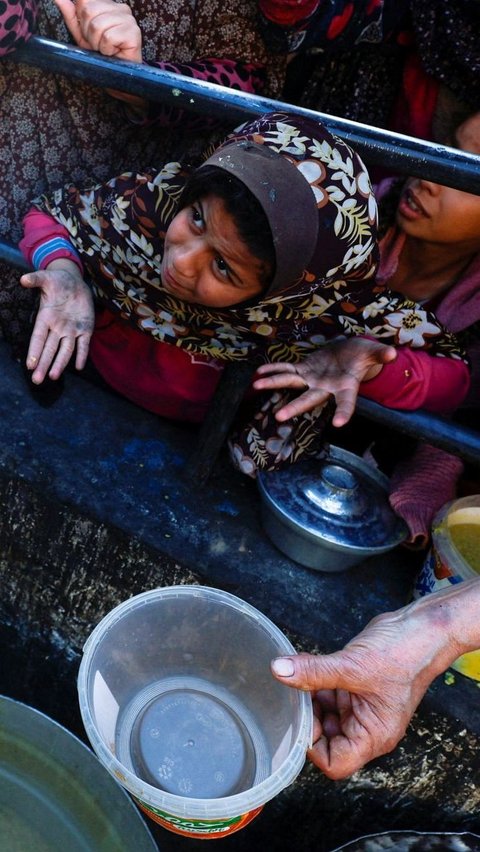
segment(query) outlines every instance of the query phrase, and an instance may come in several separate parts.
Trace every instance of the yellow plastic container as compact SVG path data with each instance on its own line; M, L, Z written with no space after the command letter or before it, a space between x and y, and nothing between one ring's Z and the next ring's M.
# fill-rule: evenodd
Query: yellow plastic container
M480 495L474 495L447 503L435 517L432 526L432 545L415 583L413 597L417 599L428 594L480 575ZM454 662L451 667L462 674L480 682L480 649L463 655Z

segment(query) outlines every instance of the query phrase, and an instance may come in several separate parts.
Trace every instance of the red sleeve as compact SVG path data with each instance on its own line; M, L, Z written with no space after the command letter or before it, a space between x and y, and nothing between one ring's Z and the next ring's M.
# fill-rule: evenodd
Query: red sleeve
M404 348L400 348L395 361L384 365L378 376L360 385L360 394L365 397L391 408L410 410L421 408L438 413L450 413L459 406L467 394L470 384L470 372L464 361L430 355L426 352Z
M75 262L83 275L83 266L79 256L70 241L68 232L65 227L60 224L48 214L32 207L23 219L24 236L19 243L19 247L28 263L35 269L45 269L49 263L58 258L66 258Z

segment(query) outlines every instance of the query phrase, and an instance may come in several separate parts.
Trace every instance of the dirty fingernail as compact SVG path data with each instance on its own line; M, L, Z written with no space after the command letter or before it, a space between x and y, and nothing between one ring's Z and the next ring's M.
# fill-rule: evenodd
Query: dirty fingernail
M282 677L289 677L294 674L295 668L292 660L287 658L278 658L273 661L272 666L273 671L278 675Z

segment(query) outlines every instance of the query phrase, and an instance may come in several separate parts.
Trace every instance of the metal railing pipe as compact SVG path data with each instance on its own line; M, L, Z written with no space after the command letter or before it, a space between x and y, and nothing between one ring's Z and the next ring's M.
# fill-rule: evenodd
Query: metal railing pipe
M118 89L150 99L231 122L243 120L270 111L292 111L323 122L330 129L352 144L369 163L382 166L399 173L422 177L480 195L480 157L451 148L323 113L219 86L215 84L178 75L148 65L105 57L100 54L35 36L26 44L8 56L9 61L26 63L51 72L65 74L102 87Z
M434 445L462 458L476 465L480 465L480 432L457 424L452 420L422 410L412 411L402 411L390 409L372 401L359 397L357 401L356 411L371 420L402 433Z

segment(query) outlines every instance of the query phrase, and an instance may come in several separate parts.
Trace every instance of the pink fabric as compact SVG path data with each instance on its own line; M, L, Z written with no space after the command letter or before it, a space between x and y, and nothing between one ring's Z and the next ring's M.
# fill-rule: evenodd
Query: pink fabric
M36 208L31 208L23 220L24 235L19 243L19 247L28 263L36 269L45 269L54 259L65 258L72 260L79 268L83 275L83 265L80 258L73 248L64 246L45 253L40 264L35 264L33 257L36 249L56 237L62 237L70 243L68 231L48 215Z
M430 356L427 352L400 348L395 361L385 365L376 378L361 384L361 395L391 408L410 410L421 408L437 413L453 412L463 401L468 391L470 383L470 374L467 365L460 361Z
M419 444L412 455L396 466L390 481L390 503L395 512L405 520L410 530L410 544L418 548L428 545L429 533L434 516L445 503L455 498L456 486L463 469L463 464L461 460L439 448L426 444Z
M167 418L187 422L200 423L204 419L224 367L212 357L193 354L168 343L155 341L153 337L123 323L105 308L96 316L95 331L91 341L89 354L94 365L108 385L139 406Z
M16 48L28 41L35 29L36 25L38 4L37 0L4 0L0 5L0 57L6 55L11 52Z

